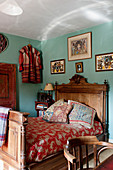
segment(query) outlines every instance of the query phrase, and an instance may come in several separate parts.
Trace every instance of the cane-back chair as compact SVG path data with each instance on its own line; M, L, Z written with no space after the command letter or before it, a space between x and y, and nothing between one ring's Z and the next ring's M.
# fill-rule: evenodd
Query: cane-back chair
M68 162L68 170L74 170L78 168L78 166L80 170L87 169L92 169L96 168L97 164L101 163L100 162L99 158L100 154L103 150L111 148L112 150L113 148L113 144L111 143L100 141L98 140L96 136L80 136L82 137L78 137L70 139L67 142L67 144L64 150L64 155ZM90 148L93 147L94 154L93 152L92 154L94 158L94 167L89 168L89 161L90 157L89 156ZM86 168L83 168L83 165L86 161Z

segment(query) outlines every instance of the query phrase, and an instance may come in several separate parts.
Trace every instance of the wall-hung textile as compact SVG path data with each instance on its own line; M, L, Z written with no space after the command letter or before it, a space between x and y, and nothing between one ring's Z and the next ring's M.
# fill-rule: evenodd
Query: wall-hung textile
M19 52L20 52L19 59L19 71L22 72L22 82L25 83L41 83L41 70L42 68L40 56L40 52L31 46L27 45L28 46L24 46Z
M1 107L0 105L0 148L5 142L6 138L7 124L8 113L11 108Z

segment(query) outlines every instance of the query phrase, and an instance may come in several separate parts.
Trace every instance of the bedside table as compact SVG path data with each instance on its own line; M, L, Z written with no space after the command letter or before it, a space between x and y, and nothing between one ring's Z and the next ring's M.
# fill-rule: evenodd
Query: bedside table
M37 112L37 117L39 117L39 111L43 111L47 110L47 108L51 106L53 103L54 102L43 102L35 101L35 109Z

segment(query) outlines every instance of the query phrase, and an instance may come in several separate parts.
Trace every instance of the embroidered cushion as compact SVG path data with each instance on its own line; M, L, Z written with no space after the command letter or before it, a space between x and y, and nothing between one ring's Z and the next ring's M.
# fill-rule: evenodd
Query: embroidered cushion
M56 106L54 107L54 111L50 119L50 122L56 122L63 123L67 123L68 121L67 116L70 111L71 111L72 107L72 105L67 104L69 103L64 102L64 104L60 106Z
M69 122L72 123L79 123L85 126L85 127L92 128L94 123L94 118L96 113L95 109L94 109L83 104L75 101L69 100L68 99L68 104L74 105L73 106L73 108L69 116Z
M60 106L64 104L64 99L61 99L59 100L53 104L46 110L44 115L43 118L44 120L49 121L51 117L53 114L55 106Z

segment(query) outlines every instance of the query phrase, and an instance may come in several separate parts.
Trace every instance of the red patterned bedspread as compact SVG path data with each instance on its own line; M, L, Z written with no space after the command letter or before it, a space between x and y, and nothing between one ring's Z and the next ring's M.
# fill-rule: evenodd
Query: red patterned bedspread
M103 131L100 123L96 121L94 123L94 127L91 129L85 128L84 126L77 124L58 124L45 122L41 117L30 117L29 116L28 121L29 122L26 128L26 140L27 146L26 144L27 150L27 162L31 162L42 161L43 159L44 158L49 155L57 152L63 149L66 144L67 140L68 139L72 137L84 136L89 135L94 135L101 134Z

